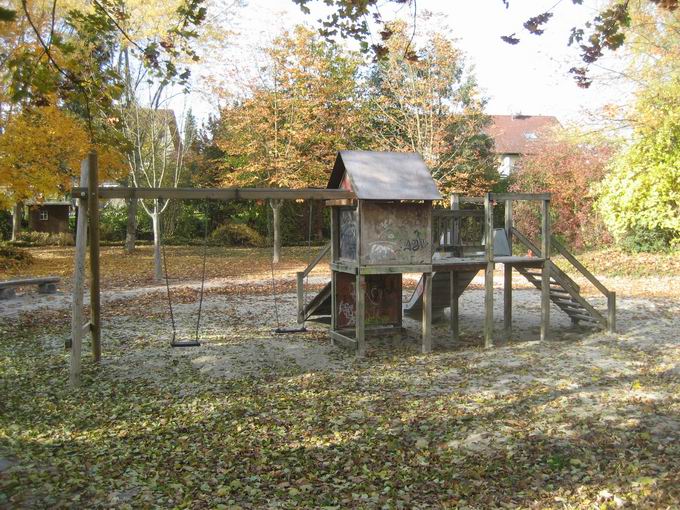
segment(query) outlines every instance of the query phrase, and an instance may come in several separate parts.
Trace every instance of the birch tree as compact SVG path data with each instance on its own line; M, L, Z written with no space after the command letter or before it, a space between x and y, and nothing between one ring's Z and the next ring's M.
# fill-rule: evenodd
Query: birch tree
M155 90L149 92L150 96L146 106L141 106L139 102L135 101L120 113L123 132L130 144L127 156L127 162L132 182L135 187L157 188L162 187L177 187L184 168L185 147L191 144L181 138L181 130L173 110L164 107L167 99L163 96L164 86L158 86ZM151 218L154 248L154 279L159 280L163 279L161 250L161 217L169 204L169 200L152 199L138 201L145 213Z

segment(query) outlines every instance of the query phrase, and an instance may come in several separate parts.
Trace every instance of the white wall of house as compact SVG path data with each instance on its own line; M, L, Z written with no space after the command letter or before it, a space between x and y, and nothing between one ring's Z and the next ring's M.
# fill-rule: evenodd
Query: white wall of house
M499 166L498 170L500 175L503 177L508 177L514 169L519 158L519 155L515 154L499 154Z

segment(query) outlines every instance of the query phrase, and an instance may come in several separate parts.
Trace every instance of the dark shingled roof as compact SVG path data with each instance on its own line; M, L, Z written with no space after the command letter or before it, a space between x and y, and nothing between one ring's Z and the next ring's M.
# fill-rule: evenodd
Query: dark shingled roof
M561 125L555 116L507 115L493 115L491 125L484 131L495 140L496 152L500 154L530 154L534 151L535 144L551 130Z
M438 200L442 198L430 173L421 156L416 153L383 152L363 151L340 151L337 156L327 188L332 189L340 187L344 175L347 174L352 190L358 199L367 200Z

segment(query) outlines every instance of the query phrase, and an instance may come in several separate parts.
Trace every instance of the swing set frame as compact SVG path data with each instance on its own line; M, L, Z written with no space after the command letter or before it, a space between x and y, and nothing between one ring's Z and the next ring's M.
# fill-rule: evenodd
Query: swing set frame
M275 188L149 188L127 187L99 187L97 153L91 152L81 165L80 186L72 188L72 194L77 212L76 240L74 268L71 332L70 346L67 340L67 348L70 347L70 384L75 385L80 383L83 339L88 332L91 336L92 353L95 363L99 363L102 355L101 342L101 312L99 206L101 200L122 199L145 199L216 200L220 201L241 200L341 200L354 198L354 193L345 190L309 188L297 189ZM84 320L84 292L86 277L85 265L89 238L89 270L90 310L89 320Z

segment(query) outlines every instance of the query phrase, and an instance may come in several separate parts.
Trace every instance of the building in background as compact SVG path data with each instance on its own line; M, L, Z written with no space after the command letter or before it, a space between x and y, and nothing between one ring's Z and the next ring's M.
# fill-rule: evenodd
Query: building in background
M556 117L552 116L537 116L517 114L515 115L491 115L492 123L485 129L486 134L494 139L495 147L499 162L499 172L501 176L506 177L510 175L521 156L534 153L540 140L548 136L550 132L561 127Z
M71 211L72 205L70 201L53 200L47 200L41 203L35 202L30 202L26 204L29 212L28 219L28 226L30 231L45 232L52 234L64 233L69 231L69 215Z

